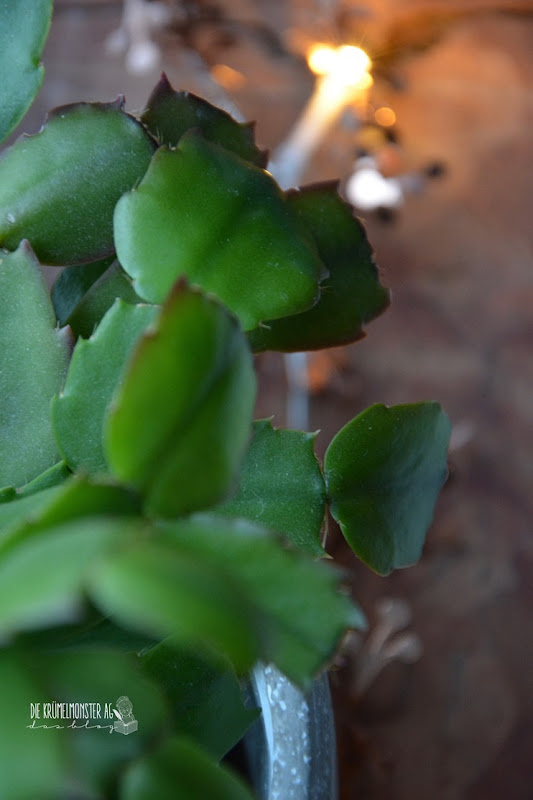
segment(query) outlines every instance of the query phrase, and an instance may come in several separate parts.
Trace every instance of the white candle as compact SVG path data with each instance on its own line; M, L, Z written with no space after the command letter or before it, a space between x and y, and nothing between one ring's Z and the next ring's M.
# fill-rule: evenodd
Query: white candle
M268 168L283 190L294 187L300 183L311 156L346 106L356 102L363 107L366 103L367 92L373 81L369 73L370 59L360 48L345 45L338 48L317 44L311 51L308 59L310 68L319 75L313 94L286 140L275 151ZM307 373L307 357L305 353L290 353L285 356L285 366L288 388L286 425L290 428L309 428L309 403Z

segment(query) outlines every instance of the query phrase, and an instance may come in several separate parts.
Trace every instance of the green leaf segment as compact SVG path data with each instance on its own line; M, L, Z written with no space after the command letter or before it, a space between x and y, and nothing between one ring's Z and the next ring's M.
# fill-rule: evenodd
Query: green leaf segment
M107 311L114 303L117 297L132 305L142 302L133 289L131 281L114 256L101 261L68 267L62 271L53 288L52 300L60 325L68 325L76 337L89 338Z
M325 552L320 542L324 522L326 494L324 479L313 448L316 435L298 431L275 429L269 420L255 422L253 436L242 467L236 495L217 508L217 513L226 517L242 518L257 522L283 534L297 547L315 556L323 556Z
M346 425L331 442L325 457L325 472L332 513L353 549L362 560L380 574L386 575L396 568L412 565L419 559L427 529L431 521L437 496L447 476L446 457L451 425L437 403L420 403L389 408L375 404Z
M105 430L107 454L112 474L145 493L147 512L162 516L177 516L208 507L223 498L233 485L250 436L252 415L255 398L255 379L250 352L237 320L218 302L178 284L168 298L152 328L147 331L136 350L110 411Z
M79 339L73 353L64 387L52 403L52 419L57 440L63 457L71 470L80 470L88 474L109 473L105 452L103 427L110 403L123 378L126 366L141 335L155 320L158 310L155 306L142 305L134 306L117 299L115 304L105 316L92 337L87 340Z
M52 0L18 0L14 2L0 2L0 74L2 78L2 90L0 100L0 143L7 137L20 121L38 92L42 83L44 71L39 62L48 31L52 13Z
M165 686L170 697L174 723L179 734L191 737L200 744L218 761L239 742L249 726L258 716L259 710L245 706L240 684L231 662L220 654L206 653L180 647L174 639L168 638L143 654L142 661L145 672ZM213 716L212 707L217 708L217 714ZM174 680L177 674L181 680Z
M267 166L267 153L257 148L254 139L254 125L249 123L237 123L229 114L215 107L201 98L189 92L178 92L173 89L164 73L147 101L147 105L141 117L141 121L161 144L176 147L184 134L193 129L200 131L205 139L228 150L246 161L263 168Z
M0 407L0 486L9 485L20 487L57 462L59 457L51 426L49 409L51 399L61 385L68 362L68 341L62 333L55 330L55 318L49 297L35 257L27 243L23 243L15 253L0 253L0 394L2 401Z
M214 294L238 316L245 330L255 327L261 321L304 311L315 303L318 297L318 285L326 273L310 237L285 200L283 195L269 174L205 139L194 130L182 136L176 150L162 146L158 149L144 178L136 189L122 197L115 210L115 245L119 260L133 280L136 293L149 302L162 302L177 279L184 275L194 285Z
M208 797L214 800L253 800L253 795L240 779L230 769L217 767L195 743L183 738L176 737L168 740L154 752L130 766L124 775L122 800L149 800L156 792L158 797L176 798L174 800L193 800L193 798Z
M389 292L381 285L370 245L361 222L353 216L351 208L339 197L335 183L306 188L288 193L288 204L312 235L319 254L329 273L328 277L323 281L318 302L307 312L267 322L249 333L249 339L255 352L271 349L288 352L313 350L342 345L356 341L364 336L363 327L386 309L389 303Z
M0 246L14 250L22 239L28 239L41 263L60 266L97 260L113 252L113 210L119 198L142 178L154 151L155 143L140 123L122 110L123 102L120 98L115 104L82 103L61 107L50 113L44 126L38 134L21 138L0 158Z

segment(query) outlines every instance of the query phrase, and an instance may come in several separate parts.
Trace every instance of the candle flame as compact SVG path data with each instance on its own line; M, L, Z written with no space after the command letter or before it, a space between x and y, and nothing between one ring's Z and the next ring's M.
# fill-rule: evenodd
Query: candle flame
M361 48L350 45L343 45L336 48L326 44L318 43L310 48L307 58L310 69L316 74L322 76L331 76L347 85L356 85L366 89L373 83L369 72L371 61L367 54Z
M308 53L307 59L309 67L313 73L320 75L324 75L331 71L336 60L336 49L326 44L321 44L319 43L312 46Z

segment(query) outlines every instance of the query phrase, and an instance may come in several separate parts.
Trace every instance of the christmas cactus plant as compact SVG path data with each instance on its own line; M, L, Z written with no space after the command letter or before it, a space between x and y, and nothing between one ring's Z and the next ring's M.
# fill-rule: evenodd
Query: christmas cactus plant
M0 794L7 798L248 798L250 790L220 762L257 714L243 703L240 680L259 661L272 663L303 688L327 665L346 629L364 624L361 613L340 588L341 575L325 561L323 534L328 508L357 556L381 575L417 561L445 474L449 423L437 403L368 408L338 432L320 464L313 450L315 434L278 428L271 419L254 421L256 390L254 352L316 349L358 340L364 325L388 305L363 228L330 184L282 192L266 169L265 155L254 143L253 130L192 95L174 91L163 76L139 119L125 112L123 101L69 105L50 112L39 134L18 139L0 158L0 727L2 731ZM39 55L50 20L50 1L26 1L0 6L1 134L4 139L21 118L40 86ZM50 296L41 273L41 264L62 267Z

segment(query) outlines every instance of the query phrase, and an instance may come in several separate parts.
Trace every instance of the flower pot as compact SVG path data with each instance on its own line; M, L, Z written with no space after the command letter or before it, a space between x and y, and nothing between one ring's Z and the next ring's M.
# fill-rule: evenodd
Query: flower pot
M246 736L244 742L250 766L251 777L256 793L261 800L336 800L338 794L337 783L336 747L334 721L328 679L326 673L316 680L311 690L306 695L272 665L258 665L251 674L250 687L254 703L261 707L262 714Z

